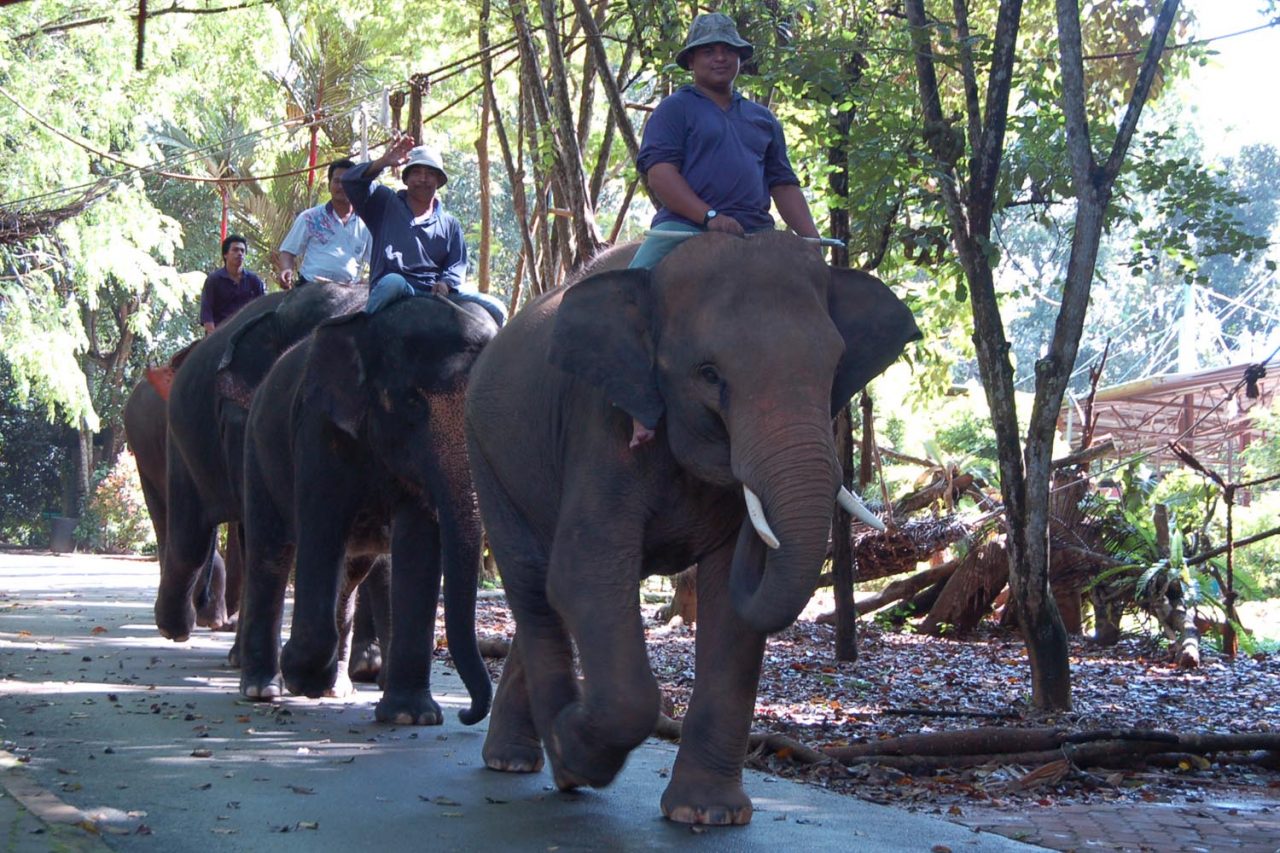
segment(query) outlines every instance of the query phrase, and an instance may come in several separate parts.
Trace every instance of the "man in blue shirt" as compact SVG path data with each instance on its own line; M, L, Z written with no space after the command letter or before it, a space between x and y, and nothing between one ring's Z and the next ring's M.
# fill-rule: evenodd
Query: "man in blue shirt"
M373 239L370 276L371 288L365 311L372 313L403 296L432 294L476 302L486 308L501 326L505 321L505 308L500 301L486 294L463 290L468 256L459 221L444 211L436 192L449 181L438 153L424 146L415 146L412 137L398 137L380 158L353 166L342 176L342 184L357 213L369 228ZM387 166L401 166L405 189L397 192L373 181Z
M328 181L331 197L329 202L305 210L297 218L279 249L280 267L279 280L284 290L311 281L320 280L351 284L359 279L362 269L368 262L372 238L363 221L356 215L341 183L342 175L356 164L348 158L332 162L328 169ZM302 259L301 268L296 268L299 255Z
M647 175L649 186L661 206L652 221L651 232L629 265L633 268L654 268L681 240L661 236L661 232L690 233L718 231L738 236L775 227L769 208L772 200L787 225L803 238L819 236L797 178L789 164L782 127L768 108L743 98L733 87L742 61L751 58L754 46L740 37L732 18L715 12L694 18L684 48L675 56L678 64L692 73L693 81L663 100L647 122L636 167ZM654 432L635 420L630 445L633 449L653 439Z
M652 230L682 232L719 231L739 235L775 227L769 204L775 204L785 223L803 237L818 237L817 230L788 158L782 128L774 115L764 106L745 99L733 87L741 62L753 56L753 46L739 36L734 23L726 14L703 14L694 19L684 48L675 56L678 64L692 73L693 81L659 103L646 125L637 164L661 206L652 222ZM659 236L649 236L630 266L651 268L680 241Z
M232 234L223 239L221 248L225 266L208 275L203 286L201 298L200 321L207 335L249 302L265 293L265 285L261 278L251 271L244 268L244 262L247 251L247 241L243 236Z

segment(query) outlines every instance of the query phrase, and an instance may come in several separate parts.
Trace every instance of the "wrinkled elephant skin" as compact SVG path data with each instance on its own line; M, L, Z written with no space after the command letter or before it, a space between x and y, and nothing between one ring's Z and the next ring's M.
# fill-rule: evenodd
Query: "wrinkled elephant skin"
M279 694L281 676L289 691L314 697L348 677L339 639L349 624L349 610L338 620L335 607L361 579L350 572L351 556L391 553L391 637L385 660L385 692L374 713L379 721L420 726L444 722L429 685L436 608L443 575L447 639L451 656L471 696L471 708L459 714L464 723L475 723L487 714L493 690L477 644L474 621L481 534L462 427L465 391L471 365L498 328L482 307L431 296L403 299L371 315L360 313L322 324L309 339L281 358L258 389L250 411L245 463L246 579L241 628L243 696L266 700ZM281 655L278 644L289 565L295 565L293 629Z
M168 405L167 481L167 538L155 608L156 624L162 635L179 642L186 639L196 621L191 599L200 568L211 554L217 524L241 520L244 427L248 398L280 354L315 328L322 320L361 308L367 298L367 288L322 284L312 284L289 291L267 294L248 304L193 348L173 376ZM228 371L232 371L238 381L227 383Z
M167 529L166 474L167 403L148 380L144 379L136 385L125 404L123 418L127 441L133 453L144 497L156 536L158 561L163 563ZM198 625L216 630L228 628L239 604L239 560L233 560L229 566L215 549L200 571L193 597Z
M468 443L481 510L518 630L501 678L483 754L489 768L511 771L537 770L544 750L557 786L608 785L634 747L651 733L659 714L659 690L648 664L639 601L641 579L654 573L673 574L697 562L698 607L695 685L662 811L672 820L689 823L746 824L753 811L740 779L766 636L792 623L819 581L839 479L831 421L834 412L920 335L909 309L878 280L860 272L828 268L813 249L793 235L777 232L741 238L712 233L689 239L652 271L623 269L634 247L607 252L577 283L539 298L513 319L483 353L473 372L467 407ZM757 495L779 547L767 548L745 517L743 486ZM654 441L629 450L633 418L657 432Z

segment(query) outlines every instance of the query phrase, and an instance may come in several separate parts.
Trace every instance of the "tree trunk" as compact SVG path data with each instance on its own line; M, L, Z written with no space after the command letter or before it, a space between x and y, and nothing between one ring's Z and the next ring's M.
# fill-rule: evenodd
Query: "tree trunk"
M480 236L477 269L477 290L482 293L488 293L491 288L490 270L491 262L492 207L490 183L489 130L493 104L490 96L491 86L487 83L481 95L481 115L479 132L475 144L477 155L478 176L479 180Z
M854 598L854 569L852 549L849 534L851 518L837 502L833 512L832 563L834 579L835 619L836 629L835 656L838 661L857 661L856 629L858 616ZM834 426L836 455L841 467L841 481L847 487L853 486L853 446L849 405L844 405L837 414Z
M479 28L479 42L487 101L494 106L492 116L502 152L512 196L512 201L520 230L525 262L522 268L530 276L532 293L542 292L537 277L534 249L528 214L528 205L524 189L524 174L520 150L513 153L502 116L502 111L498 107L493 82L493 69L489 41L490 0L483 0ZM512 289L513 294L510 310L513 314L517 310L521 279L518 275Z

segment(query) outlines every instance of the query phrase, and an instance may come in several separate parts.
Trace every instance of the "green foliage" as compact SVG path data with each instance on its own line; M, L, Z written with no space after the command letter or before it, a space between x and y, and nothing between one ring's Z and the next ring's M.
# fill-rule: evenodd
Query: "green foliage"
M48 529L46 515L62 512L63 477L68 463L68 442L73 436L65 426L55 425L29 406L20 403L12 389L0 387L0 541L23 546L43 545L47 541ZM0 363L0 371L6 370L6 366Z
M131 452L125 451L119 455L114 465L108 470L100 471L91 497L87 503L76 533L77 540L90 550L101 553L119 554L148 552L153 553L156 546L153 527L146 507L135 461Z

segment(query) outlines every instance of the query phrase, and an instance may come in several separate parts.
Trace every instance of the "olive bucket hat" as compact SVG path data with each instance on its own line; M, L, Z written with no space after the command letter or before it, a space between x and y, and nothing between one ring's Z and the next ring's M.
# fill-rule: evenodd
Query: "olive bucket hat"
M424 145L412 148L409 152L408 159L401 167L402 176L408 173L411 168L418 166L424 166L434 169L442 175L441 187L448 183L448 175L444 168L441 155L434 149Z
M739 35L734 21L723 13L710 13L697 16L692 22L685 45L676 56L676 63L685 70L689 69L689 54L698 47L722 42L738 50L743 62L750 59L754 51L753 46Z

